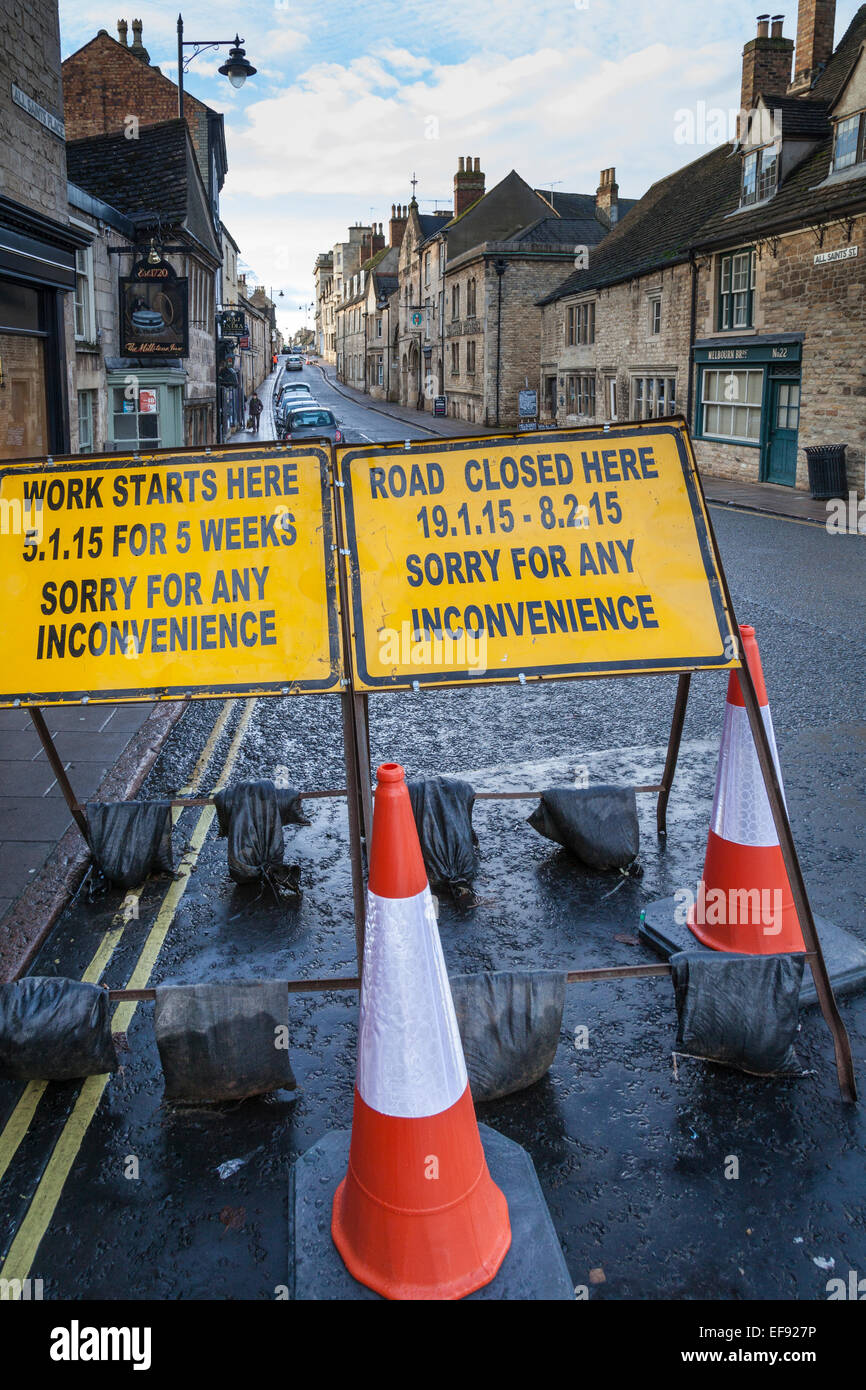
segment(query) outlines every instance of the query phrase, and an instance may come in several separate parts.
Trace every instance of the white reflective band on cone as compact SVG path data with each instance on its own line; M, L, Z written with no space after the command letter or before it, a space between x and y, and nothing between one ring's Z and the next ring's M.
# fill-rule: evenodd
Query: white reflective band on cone
M724 724L711 822L711 828L721 839L747 846L773 846L779 843L745 707L726 703ZM762 706L761 711L778 778L781 786L781 776L771 714L769 706Z
M438 1114L457 1103L467 1086L468 1078L429 886L418 895L401 899L383 898L368 891L359 1031L357 1089L367 1105L382 1114L413 1119Z

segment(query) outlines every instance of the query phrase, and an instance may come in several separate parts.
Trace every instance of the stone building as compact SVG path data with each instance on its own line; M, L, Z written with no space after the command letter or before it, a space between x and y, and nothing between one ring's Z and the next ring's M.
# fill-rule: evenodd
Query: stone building
M79 266L84 262L91 234L69 222L58 15L56 0L29 0L28 4L0 8L0 43L14 74L0 85L0 390L0 458L42 456L69 451L71 441L65 316L71 316Z
M336 243L330 253L321 253L316 262L315 286L316 290L315 313L316 323L322 325L323 343L321 349L325 360L338 366L337 329L337 309L349 297L352 278L359 270L362 260L369 258L369 247L374 228L360 223L348 228L348 240Z
M399 259L399 323L395 354L399 363L400 401L432 411L436 397L445 399L446 412L454 418L504 427L519 423L519 391L536 383L541 324L537 303L546 288L556 286L581 247L594 247L607 236L620 215L632 207L632 200L620 201L613 170L607 170L596 196L534 190L513 170L487 193L478 157L461 158L454 179L454 211L423 215L412 200Z
M104 389L107 396L105 410L97 409L93 448L130 448L212 444L216 438L216 291L222 248L213 228L209 201L185 121L177 119L141 128L137 139L128 141L122 132L67 142L67 169L72 185L127 219L135 235L111 243L118 251L108 251L112 287L97 310L92 329L76 347L89 391ZM188 355L155 359L130 356L124 352L119 323L119 280L152 242L179 276L188 280ZM94 296L93 239L89 264L82 278L81 293Z
M362 259L358 269L344 283L344 297L335 307L337 377L347 384L381 398L386 398L390 364L388 352L390 316L389 297L396 291L399 245L386 245L382 225L374 226L362 245Z
M334 303L332 298L333 278L333 252L324 252L317 256L314 272L315 328L315 347L319 354L328 361L334 361L336 352Z
M542 301L543 322L540 373L545 419L559 424L685 414L693 430L698 463L706 473L797 487L808 486L805 445L846 444L849 486L864 491L866 369L862 349L866 319L866 53L866 5L833 50L834 0L802 0L795 46L782 32L782 19L760 18L757 35L744 46L739 142L719 147L655 185L588 261Z

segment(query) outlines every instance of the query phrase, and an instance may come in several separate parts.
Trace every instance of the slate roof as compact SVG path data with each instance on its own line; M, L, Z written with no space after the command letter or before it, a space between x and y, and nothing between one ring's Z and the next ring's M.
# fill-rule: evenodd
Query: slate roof
M596 245L608 235L608 228L595 218L569 218L565 216L559 217L552 215L541 219L516 233L508 240L530 246L566 245L572 248L578 244L589 245Z
M546 304L575 293L616 283L650 271L687 260L695 235L726 196L736 196L740 185L740 160L731 157L733 147L727 143L654 184L590 255L589 269L575 271L552 293L538 302Z
M810 99L773 95L763 95L763 102L770 111L780 113L782 139L788 137L823 137L830 133L828 110L828 103Z
M861 5L853 17L848 29L840 41L823 71L814 83L810 95L811 99L825 101L832 105L838 96L848 77L858 54L860 45L866 40L866 5Z
M397 291L399 282L397 274L382 274L376 273L375 277L377 298L382 299L388 298Z
M66 149L68 179L127 215L153 210L158 213L164 225L181 225L186 217L188 205L187 181L192 150L185 121L180 118L149 126L140 126L138 139L128 140L124 133L103 135L67 142Z
M540 196L550 203L557 214L562 218L596 221L596 195L563 192L559 190L536 189ZM619 221L631 210L638 200L618 198Z

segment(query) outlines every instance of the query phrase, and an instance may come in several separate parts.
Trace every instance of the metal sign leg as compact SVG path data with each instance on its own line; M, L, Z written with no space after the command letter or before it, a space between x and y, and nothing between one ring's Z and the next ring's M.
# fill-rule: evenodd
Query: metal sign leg
M61 759L54 744L40 708L34 706L29 708L29 714L71 814L83 836L87 839L87 825L85 816L71 786Z
M827 970L802 874L782 793L753 681L748 665L744 662L737 673L783 857L815 984L816 991L823 1015L833 1037L837 1074L843 1099L852 1103L857 1101L857 1090L850 1044L844 1024L839 1013Z
M691 679L691 673L686 673L679 676L674 710L666 759L657 802L657 834L667 835L666 814L668 801L675 773L686 711Z
M361 798L360 778L358 772L357 741L351 693L346 691L341 694L342 720L351 863L356 947L359 976L363 968L363 959L366 905L362 841Z

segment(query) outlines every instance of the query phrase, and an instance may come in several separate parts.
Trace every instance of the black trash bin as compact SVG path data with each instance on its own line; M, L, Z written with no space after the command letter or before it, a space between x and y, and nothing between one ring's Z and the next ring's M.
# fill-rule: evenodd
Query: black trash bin
M804 451L807 458L810 489L812 497L818 501L836 497L847 497L848 490L845 454L846 444L805 447Z

